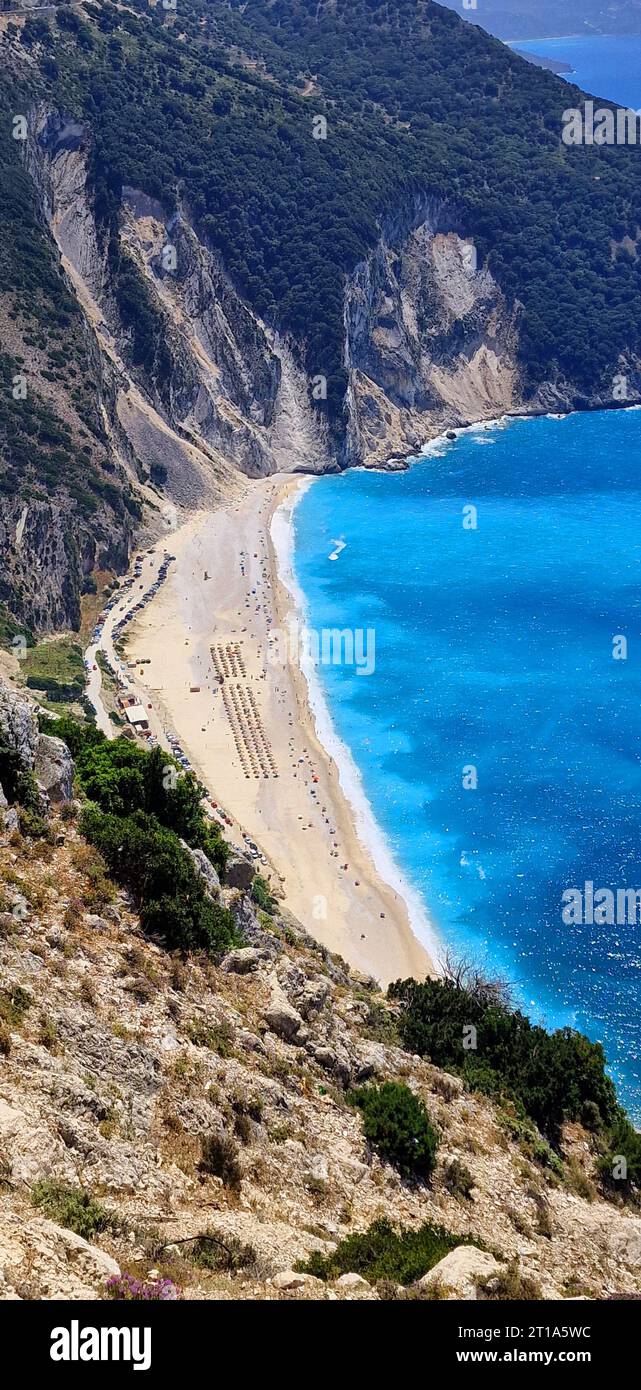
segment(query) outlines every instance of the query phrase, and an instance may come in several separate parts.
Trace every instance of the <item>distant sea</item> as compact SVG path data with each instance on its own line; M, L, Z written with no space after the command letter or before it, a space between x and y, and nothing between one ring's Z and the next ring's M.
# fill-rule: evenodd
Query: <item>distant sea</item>
M303 493L294 514L293 567L311 627L375 628L377 665L368 677L348 665L320 666L315 678L324 729L331 723L352 802L368 802L413 901L422 900L443 944L511 980L519 1005L548 1028L569 1024L602 1041L619 1093L636 1121L641 1122L641 927L563 923L562 894L567 888L641 888L641 409L505 422L461 432L455 442L436 441L406 474L359 471L315 480ZM573 63L575 81L596 94L641 107L641 38L535 40L526 47ZM613 637L627 637L627 660L613 660ZM463 527L464 507L477 508L477 529ZM334 561L337 540L346 544Z
M532 53L566 62L572 66L573 72L562 76L592 95L612 100L636 110L641 108L641 36L590 36L584 37L515 41L511 46Z

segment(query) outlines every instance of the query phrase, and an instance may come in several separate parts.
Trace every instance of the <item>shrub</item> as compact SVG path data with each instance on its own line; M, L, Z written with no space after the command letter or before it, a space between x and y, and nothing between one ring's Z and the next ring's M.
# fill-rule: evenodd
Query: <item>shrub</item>
M351 1234L339 1243L331 1254L325 1255L314 1251L307 1261L297 1267L323 1280L333 1280L345 1273L357 1273L371 1282L387 1279L406 1286L418 1280L460 1243L460 1238L452 1235L442 1227L426 1223L416 1230L395 1227L385 1218L373 1223L365 1232Z
M199 1268L216 1272L232 1272L257 1266L257 1253L252 1246L244 1244L233 1236L227 1236L223 1239L216 1233L209 1230L194 1239L190 1253L190 1259Z
M544 1296L538 1282L521 1271L516 1258L510 1262L507 1268L496 1275L491 1275L480 1281L479 1286L480 1296L486 1300L531 1301L542 1300Z
M46 820L40 812L29 807L25 808L20 807L18 814L19 827L21 835L34 839L41 839L50 837L51 833L50 828Z
M219 1021L196 1020L189 1025L186 1031L190 1041L196 1046L205 1047L216 1052L223 1058L227 1058L232 1055L235 1032L228 1020L223 1019Z
M80 830L103 855L110 873L134 894L139 910L142 929L149 935L160 936L168 949L203 950L219 954L239 943L233 916L209 897L188 853L182 846L177 834L161 825L155 817L139 812L127 817L102 812L96 807L90 807L82 814Z
M10 1030L20 1027L32 1003L31 995L21 985L11 989L0 990L0 1019Z
M597 1170L607 1193L630 1197L632 1190L641 1186L641 1134L633 1127L624 1111L618 1107L616 1118L603 1137L604 1152L597 1165Z
M66 742L74 759L77 779L86 796L104 811L125 819L139 811L193 846L202 849L222 876L229 851L217 827L205 816L202 805L203 789L193 774L182 772L174 759L159 747L149 750L123 737L109 741L97 728L80 724L68 715L54 721L45 718L40 721L42 731L55 734Z
M468 1199L475 1185L473 1177L466 1165L458 1159L454 1159L447 1166L444 1176L445 1185L453 1195Z
M353 1090L347 1099L362 1110L365 1137L382 1159L394 1165L403 1176L429 1177L434 1168L438 1141L423 1102L403 1083L385 1082L379 1086L372 1085Z
M72 1230L77 1234L90 1241L98 1234L108 1230L119 1231L121 1224L119 1219L111 1212L92 1198L88 1192L51 1179L45 1179L36 1183L31 1190L31 1199L34 1205L43 1211L47 1217L58 1224Z
M518 1102L552 1144L558 1145L563 1119L579 1119L586 1102L591 1102L593 1118L598 1111L601 1127L613 1123L617 1110L615 1086L606 1074L602 1046L567 1027L550 1034L532 1023L521 1013L511 1008L499 987L459 970L458 975L419 983L413 980L400 981L390 987L389 995L401 1004L399 1027L404 1048L413 1053L429 1057L435 1065L461 1073L472 1087L495 1096L505 1095ZM464 1041L469 1024L476 1028L477 1049L465 1050Z
M368 1010L362 1026L362 1030L365 1036L373 1040L384 1043L389 1046L399 1046L399 1041L397 1020L394 1013L379 999L367 1000Z
M38 1042L53 1054L58 1050L58 1035L55 1022L46 1014L41 1014L39 1022Z
M256 875L253 880L250 895L253 901L264 911L272 916L277 906L276 901L271 892L267 882L261 875Z
M248 1115L241 1113L237 1113L234 1117L234 1133L241 1143L246 1145L250 1143L253 1133L252 1122Z
M82 874L83 883L81 891L83 900L75 900L77 913L81 913L83 904L93 910L99 910L113 901L116 895L115 885L108 876L104 859L97 849L83 841L72 846L71 856L74 866Z
M181 841L202 849L221 874L229 852L217 828L206 818L202 807L203 789L193 776L181 774L175 760L158 748L147 750L122 737L110 742L100 731L65 715L55 722L43 717L40 728L64 738L74 758L77 779L83 791L95 804L84 811L80 824L81 833L99 850L113 877L134 894L144 932L161 937L170 950L205 950L219 954L239 943L232 914L210 898L191 858ZM97 893L106 885L103 868L101 882L95 885Z
M240 1187L242 1173L239 1161L237 1145L228 1134L213 1134L202 1138L202 1150L200 1168L202 1172L221 1178L225 1187L235 1190Z

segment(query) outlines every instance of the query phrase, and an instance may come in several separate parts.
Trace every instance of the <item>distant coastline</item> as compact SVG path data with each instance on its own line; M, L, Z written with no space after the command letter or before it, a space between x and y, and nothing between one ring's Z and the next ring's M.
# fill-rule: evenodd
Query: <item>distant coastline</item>
M570 63L541 55L533 51L529 52L528 52L511 44L509 45L515 53L529 63L559 75L567 75L576 72Z
M587 34L562 36L547 38L514 39L506 41L509 47L526 61L533 61L549 69L555 64L559 77L588 92L621 106L635 110L641 106L641 33L632 34ZM568 64L571 70L561 70L561 64Z

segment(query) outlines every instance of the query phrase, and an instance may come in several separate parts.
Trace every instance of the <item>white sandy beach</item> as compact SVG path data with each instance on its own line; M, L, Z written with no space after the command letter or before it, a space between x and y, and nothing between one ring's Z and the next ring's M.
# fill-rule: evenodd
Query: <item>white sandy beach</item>
M411 974L419 978L435 970L427 951L411 929L406 892L357 786L357 777L346 750L333 745L352 806L341 788L336 760L319 741L310 705L308 684L297 662L281 664L273 661L274 631L284 631L293 609L293 595L280 581L270 529L275 510L285 503L275 528L282 536L289 506L302 480L283 475L248 483L233 500L213 513L199 513L164 541L176 557L164 586L129 629L127 655L151 660L134 678L164 729L173 731L214 800L234 817L237 843L240 830L247 832L270 862L259 869L284 893L287 905L309 931L353 966L385 983ZM321 725L317 694L312 687L319 726L330 744L326 713Z

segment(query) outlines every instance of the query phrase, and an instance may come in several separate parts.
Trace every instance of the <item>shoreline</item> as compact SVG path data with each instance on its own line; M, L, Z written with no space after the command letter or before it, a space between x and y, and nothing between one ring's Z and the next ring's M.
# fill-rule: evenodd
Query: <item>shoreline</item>
M365 791L361 772L350 749L337 732L326 696L314 662L308 658L299 668L307 686L307 702L319 742L337 769L339 784L352 813L357 835L371 857L377 872L405 901L413 934L426 949L437 972L444 947L424 905L421 895L406 878L394 856ZM301 481L296 489L289 490L273 509L270 527L270 535L275 556L277 578L285 597L281 594L276 601L282 625L286 626L292 614L306 628L308 616L306 599L296 579L294 564L294 513L304 494L317 479L309 478Z
M176 738L216 806L231 818L221 826L227 838L245 851L250 837L265 857L255 863L307 931L356 969L385 983L403 976L438 975L446 947L419 892L407 880L369 803L355 758L336 731L317 671L299 658L276 667L270 657L270 633L286 632L293 616L305 623L306 603L293 572L293 516L298 501L317 475L283 473L256 480L241 479L214 511L193 514L150 549L170 546L176 557L164 586L129 628L126 655L149 664L127 672L130 685L149 708L151 730L166 748ZM255 782L242 765L212 659L212 649L237 644L246 659L247 690L260 695L260 721L282 780ZM566 418L579 412L508 412L455 427L455 435L507 427L514 421L539 417ZM454 444L448 427L405 456L407 469ZM641 409L641 403L613 405L606 408Z
M291 616L292 597L280 577L271 528L273 515L310 479L308 475L280 474L246 483L215 511L195 514L163 541L176 557L163 586L128 631L127 660L144 661L131 681L149 704L163 744L175 736L213 801L233 818L234 826L222 831L239 846L251 839L265 858L255 864L305 929L354 968L386 985L395 978L439 973L428 948L412 928L409 909L393 873L383 874L380 855L373 853L347 795L333 748L325 748L312 706L313 699L298 660L274 661L273 640Z

